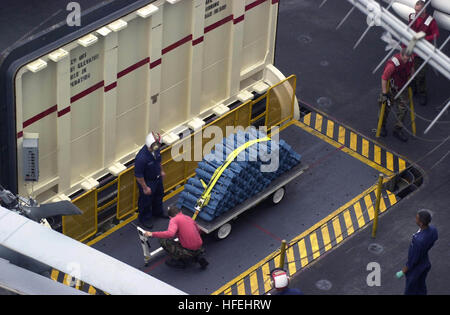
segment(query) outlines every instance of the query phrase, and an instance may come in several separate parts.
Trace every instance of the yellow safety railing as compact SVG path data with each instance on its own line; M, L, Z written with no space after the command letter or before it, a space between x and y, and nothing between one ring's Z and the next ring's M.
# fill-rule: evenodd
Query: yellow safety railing
M125 217L134 212L137 208L137 184L134 175L134 166L122 172L118 177L117 201L116 214L117 219L121 219Z
M98 198L98 194L99 194L110 187L118 183L118 179L115 179L107 184L97 189L96 188L97 196L97 200ZM112 205L117 202L118 198L117 196L110 201L106 203L100 207L98 207L97 211L100 212L104 210Z
M64 216L62 218L62 232L66 235L75 239L82 242L91 237L97 233L98 222L97 216L98 218L97 197L97 192L95 189L89 191L78 197L71 202L76 206L82 211L82 215Z
M267 100L266 103L266 119L265 124L269 129L276 125L280 125L292 119L294 114L294 108L296 88L296 77L297 76L293 75L271 87L269 89L266 95ZM283 106L282 101L283 100L290 97L291 104L290 108L286 111L286 106Z
M271 127L282 124L292 119L294 111L296 84L296 76L293 75L269 88L267 92L257 99L248 101L238 106L214 121L206 125L200 130L177 142L177 148L190 148L190 152L172 152L173 146L168 147L161 151L162 166L166 174L164 181L164 190L167 198L181 191L188 179L195 175L198 162L202 160L206 143L211 147L216 143L211 143L209 138L204 138L204 130L212 125L220 128L224 136L228 136L226 127L241 127L245 128L253 124L261 118L265 118L265 124L268 128L268 134ZM134 174L134 165L124 171L115 179L106 185L83 194L72 201L84 213L80 215L63 217L62 222L64 234L82 242L94 236L98 230L98 213L116 204L116 218L120 220L134 213L137 209L138 189ZM117 196L100 207L98 205L98 194L117 183ZM253 106L265 98L266 102L265 111L252 119ZM289 107L281 102L286 99L290 100ZM180 158L190 153L190 159ZM195 156L196 150L201 153L200 156ZM201 151L197 146L201 142ZM223 140L218 138L217 142Z

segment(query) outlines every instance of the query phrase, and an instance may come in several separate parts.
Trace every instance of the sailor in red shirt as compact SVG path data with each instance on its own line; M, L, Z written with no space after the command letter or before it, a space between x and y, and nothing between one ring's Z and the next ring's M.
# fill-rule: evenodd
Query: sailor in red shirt
M380 135L384 137L387 136L386 121L392 107L396 109L396 120L393 135L402 141L405 142L409 139L403 130L403 122L408 109L409 99L408 90L406 87L396 100L394 99L395 95L400 91L407 82L413 71L413 62L412 57L408 55L404 47L401 52L395 55L386 63L381 79L381 83L382 93L379 100L380 103L387 102L384 118L382 124L382 129ZM390 83L390 88L388 92L388 80Z
M423 31L426 35L425 39L432 43L438 38L439 34L439 29L437 23L434 18L430 15L424 10L421 14L411 26L411 29L418 33L419 32ZM414 79L412 83L412 87L414 91L418 96L421 105L426 105L427 101L426 84L426 76L427 66L424 66ZM415 8L416 13L412 13L409 17L409 21L410 23L423 8L426 2L423 1L417 1ZM419 69L419 68L425 60L415 55L414 62L415 69Z
M200 256L204 253L202 237L200 235L200 231L195 221L190 217L185 215L176 207L173 206L168 209L168 214L170 218L168 229L166 231L158 232L150 232L148 231L144 234L149 237L159 238L161 245L169 255L171 259L167 260L166 264L172 267L183 268L186 266L186 262L193 259L194 261L198 262L204 270L208 264L205 258ZM179 241L177 243L174 238L178 237Z

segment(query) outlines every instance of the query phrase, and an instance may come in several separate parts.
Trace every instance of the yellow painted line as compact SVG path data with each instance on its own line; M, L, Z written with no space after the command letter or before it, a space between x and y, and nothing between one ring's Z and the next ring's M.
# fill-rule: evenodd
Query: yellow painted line
M320 132L322 131L322 127L323 119L322 115L318 114L316 114L315 127L315 129L319 131Z
M64 276L63 284L66 284L64 285L70 286L72 278L70 275L66 274Z
M288 263L289 261L288 266L289 274L291 275L295 274L297 270L296 267L294 252L293 248L292 247L288 247L287 251L286 249L286 255Z
M325 249L326 252L332 248L330 239L329 232L327 225L324 225L321 229L323 241L324 241Z
M257 273L255 272L250 275L250 282L251 294L254 295L259 295L259 289L258 284Z
M374 216L374 210L372 200L370 196L370 194L369 194L365 196L364 199L367 211L368 211L369 219L372 220L373 220Z
M58 279L59 271L54 269L53 269L51 273L51 279L55 281L59 280Z
M301 266L304 267L308 264L308 261L306 248L304 239L302 239L302 240L298 242L299 251L301 260Z
M82 282L81 281L77 279L76 282L75 288L78 290L81 290Z
M388 197L391 205L393 205L397 203L397 201L396 196L389 191L387 191Z
M394 175L394 173L378 164L375 163L369 159L350 149L346 147L342 147L342 144L340 144L334 140L329 138L308 126L298 121L294 121L293 124L310 133L314 135L333 146L340 149L342 151L357 159L363 163L369 166L390 177ZM345 134L344 136L344 142L345 140ZM345 133L345 128L344 131Z
M164 196L163 199L164 202L169 199L176 195L182 191L184 190L184 185L179 188L173 191L167 195ZM189 178L186 178L186 181L191 177L195 175L195 174L193 175L187 177Z
M374 159L375 163L376 163L380 165L381 165L381 148L379 146L375 145L374 146Z
M369 143L366 139L362 139L362 155L367 158L369 157Z
M320 114L325 117L328 117L327 114L319 109L315 108L314 111ZM343 127L349 130L352 130L352 128L344 123L340 122L335 122L341 124ZM382 146L384 145L374 140L370 140L370 142L374 144L374 145L377 144L380 146ZM394 174L390 174L391 177ZM397 153L396 156L399 156ZM299 125L298 123L295 124Z
M343 214L345 223L346 225L347 230L347 234L349 235L353 234L354 230L351 218L350 213L347 209Z
M110 235L121 228L125 226L136 219L137 219L138 215L137 213L130 217L126 220L112 228L96 238L86 243L86 245L91 246ZM184 190L184 185L169 194L165 196L164 195L163 201L165 201L171 198L179 193Z
M330 120L328 120L327 123L327 135L329 138L333 138L334 132L334 122Z
M304 238L327 223L366 195L376 189L376 184L367 189L357 196L312 226L302 233L291 240L290 244L298 243L301 261L301 266L303 267L307 265L308 261ZM268 266L268 262L278 255L279 255L279 251L275 251L264 258L247 270L225 284L211 294L214 295L220 294L230 287L256 270L262 267L267 269L263 274L264 278L269 273ZM298 121L294 121L294 124L303 129L321 138L325 141L338 148L342 147L331 139ZM270 291L270 282L265 278L265 292ZM378 167L377 169L384 173L389 173L389 176L393 176L394 174L386 169L381 170L382 168ZM340 242L343 238L341 232L334 234L340 236L337 241ZM348 149L349 155L356 154L356 153ZM357 154L366 163L366 160L372 162ZM337 222L333 222L333 226L334 228ZM348 148L342 148L343 151ZM390 178L386 178L385 181L386 181Z
M393 154L389 152L386 152L386 161L387 167L389 170L394 171L393 158Z
M402 171L406 168L406 164L404 160L400 158L398 158L399 168L400 173Z
M332 223L333 225L334 233L335 231L336 242L339 243L343 240L339 218L340 217L335 217L337 218L334 218Z
M353 133L355 132L350 132L350 147L353 151L357 151L357 134Z
M357 218L358 222L359 229L365 225L365 221L363 215L359 201L354 204L354 206L355 214Z
M95 244L113 233L123 227L135 220L137 219L138 215L137 213L130 217L126 220L112 228L96 238L86 243L86 245L91 246ZM165 196L164 195L163 201L165 201L171 198L179 193L184 190L184 185L169 194ZM292 120L281 127L279 128L278 132L280 132L286 128L294 124L295 124L296 121ZM309 122L311 115L311 113L310 113L305 116L305 121L307 118Z
M270 275L269 264L268 262L263 265L262 266L261 270L262 270L263 279L264 283L264 288L265 292L267 292L271 289L270 278L269 273Z
M88 292L89 294L94 295L96 294L96 289L94 287L90 286Z
M309 126L310 124L311 117L311 113L308 113L308 114L304 116L303 121L305 124Z
M297 269L295 263L293 248L289 247L287 251L288 267L290 275L296 274ZM314 259L320 256L316 232L312 232L309 236ZM264 286L265 292L270 291L270 277L266 274L270 273L268 261L261 266L263 270ZM298 242L301 260L302 267L308 265L308 259L304 239ZM349 236L354 233L354 229L349 210L348 209L343 212L343 216ZM326 251L332 248L327 225L321 227L322 237ZM333 221L333 226L335 233L337 243L340 243L343 239L339 218L337 216ZM250 285L252 294L259 294L257 273L253 272L250 276ZM359 227L365 226L365 222L362 213L360 203L356 202L354 207ZM372 198L368 194L363 197L371 220L373 219L373 207ZM394 171L394 164L393 162L394 156L391 152L386 152L386 164L387 170ZM374 144L374 162L381 166L381 148ZM350 138L350 149L357 152L357 134L351 131ZM328 138L333 138L334 132L334 122L328 119L326 134ZM362 139L362 154L365 158L369 158L369 141ZM323 123L323 115L316 114L315 130L321 131ZM238 295L245 294L244 278L237 282ZM340 126L339 131L339 143L345 144L345 128ZM406 169L406 161L398 157L399 171ZM396 196L388 191L388 196L392 206L397 202ZM311 113L304 117L304 121L305 125L310 125ZM380 204L381 213L387 209L383 197ZM231 294L231 288L227 288L224 292L226 294ZM385 169L382 172L392 176ZM304 129L299 123L293 123ZM342 148L339 145L332 143L336 147ZM57 276L57 270L53 272Z
M85 245L91 246L108 236L119 229L138 218L138 214L135 214L131 216L131 217L109 230L98 237L92 240Z
M345 144L345 128L341 126L339 126L339 129L338 142L342 144Z
M245 290L244 279L240 280L237 284L237 291L238 295L244 295L246 294Z
M311 227L293 239L292 239L290 243L294 243L305 237L322 226L326 224L331 220L335 220L333 219L356 202L363 198L363 196L364 196L375 190L377 185L375 184L364 191L345 204Z
M314 232L310 234L310 241L313 254L313 259L319 258L320 254L318 243L317 236L315 232Z

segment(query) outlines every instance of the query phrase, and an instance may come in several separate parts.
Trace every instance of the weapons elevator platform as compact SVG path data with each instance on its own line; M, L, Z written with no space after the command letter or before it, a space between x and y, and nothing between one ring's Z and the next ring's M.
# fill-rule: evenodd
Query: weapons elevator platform
M288 249L288 267L291 274L315 259L367 224L373 217L374 194L375 186L380 170L386 170L386 177L393 174L394 168L390 171L382 166L392 156L394 161L398 157L384 150L356 133L318 113L312 112L303 112L300 121L293 120L283 127L279 138L284 140L297 152L302 155L302 165L309 165L305 173L286 185L286 194L280 204L274 205L267 201L259 204L239 216L233 223L233 232L224 240L219 241L210 235L203 235L206 257L210 264L206 270L200 270L199 265L193 264L182 270L170 268L163 263L168 258L164 252L156 256L144 268L144 259L136 228L131 224L126 224L110 234L97 239L93 247L190 294L264 294L269 287L263 270L275 267L275 259L282 240L297 242ZM384 190L381 208L382 213L398 201L398 197ZM167 229L169 219L155 218L152 231L161 231ZM151 251L160 247L157 239L150 239ZM177 194L164 202L165 207L177 201ZM336 132L338 142L325 135L331 135L331 124ZM387 155L377 164L371 160L379 154ZM395 162L395 166L405 167L403 159L399 162ZM359 145L367 156L358 153Z

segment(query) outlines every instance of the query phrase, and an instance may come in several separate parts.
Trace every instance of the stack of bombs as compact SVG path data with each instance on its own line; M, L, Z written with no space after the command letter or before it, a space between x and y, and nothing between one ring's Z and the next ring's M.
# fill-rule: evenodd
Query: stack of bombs
M277 141L271 140L254 143L238 154L221 175L211 191L209 203L201 209L198 216L206 221L211 221L216 217L242 203L247 199L257 194L269 186L271 182L300 163L301 156L292 149L284 140ZM267 137L265 133L254 128L244 131L239 131L223 139L221 143L216 144L211 153L205 156L196 169L196 175L187 181L177 203L177 207L188 209L194 213L197 202L205 190L202 182L208 185L216 170L224 164L229 154L250 141Z

